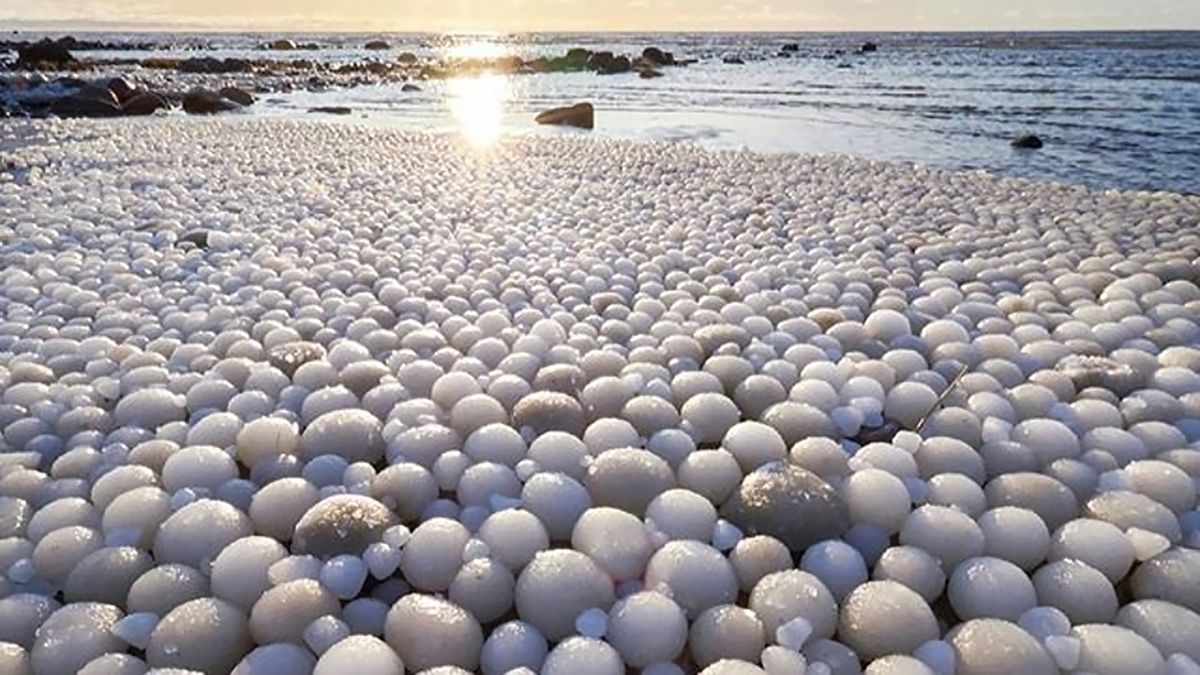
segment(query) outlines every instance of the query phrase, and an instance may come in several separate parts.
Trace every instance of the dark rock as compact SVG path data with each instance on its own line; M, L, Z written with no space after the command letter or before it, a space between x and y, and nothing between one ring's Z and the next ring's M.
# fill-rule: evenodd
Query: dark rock
M722 506L721 514L748 536L769 535L776 537L794 552L800 552L820 541L840 538L850 526L846 507L835 489L815 474L786 462L772 462L746 475L738 489Z
M572 48L567 51L566 56L567 60L582 61L586 62L592 54L591 50L584 48Z
M799 52L801 46L797 43L786 43L781 47L781 52L786 53L792 53Z
M640 79L651 79L663 77L663 73L653 68L645 67L638 70Z
M53 101L47 110L48 113L59 117L113 117L121 114L121 109L115 100L108 100L104 98L81 93L63 97Z
M122 104L121 111L123 115L138 116L150 115L159 110L164 110L170 108L170 103L166 97L156 92L148 91L137 93Z
M253 95L246 91L237 87L231 86L222 88L219 92L221 96L240 105L245 106L254 105L255 99Z
M308 109L308 113L340 115L349 115L353 113L352 109L348 107L336 106L319 106Z
M49 83L64 89L79 89L88 86L89 82L79 78L67 76L69 77L57 77ZM33 86L37 86L36 81L30 85Z
M205 73L209 74L216 73L249 72L253 69L253 65L247 60L231 58L223 60L211 57L203 58L193 58L182 61L179 65L179 71L189 73Z
M118 102L122 104L138 93L136 87L126 79L118 77L107 80L102 84L113 94Z
M1025 135L1011 141L1012 147L1020 149L1040 149L1044 147L1044 143L1037 135Z
M177 247L186 244L190 244L198 248L204 249L208 247L209 233L207 230L190 230L181 235L176 242Z
M722 59L725 64L738 65L744 65L745 61L741 58L737 56L727 56Z
M278 39L267 44L265 48L273 50L289 51L298 49L299 45L295 42L289 39Z
M629 72L632 68L632 63L628 57L624 56L616 56L611 52L595 52L589 57L586 65L587 69L603 75Z
M551 109L540 114L534 119L538 124L568 126L586 129L594 129L594 107L589 103L584 102L567 107Z
M309 362L325 358L326 352L325 348L320 344L311 342L290 342L271 347L267 352L268 363L282 372L290 378L299 367Z
M669 66L674 64L674 58L673 54L666 52L656 47L648 47L643 50L642 59L657 66Z
M319 502L308 510L296 525L292 540L293 551L303 554L309 554L324 558L345 554L361 555L366 548L381 539L384 531L398 522L396 515L380 502L366 496L343 494L329 497Z
M402 65L413 65L417 64L419 60L417 56L410 52L406 52L399 54L396 60Z
M878 44L869 41L862 44L859 49L860 53L870 53L878 51Z
M201 88L190 90L183 98L182 105L185 112L199 115L214 114L239 109L239 105L223 97L217 92Z
M381 40L374 40L366 43L364 47L367 50L386 50L392 48L388 42Z
M423 91L421 87L415 84L411 83L405 83L401 88L401 92L416 92Z
M59 69L74 63L76 60L66 45L59 41L54 41L46 39L37 42L18 49L17 67L33 69L40 67L48 67Z

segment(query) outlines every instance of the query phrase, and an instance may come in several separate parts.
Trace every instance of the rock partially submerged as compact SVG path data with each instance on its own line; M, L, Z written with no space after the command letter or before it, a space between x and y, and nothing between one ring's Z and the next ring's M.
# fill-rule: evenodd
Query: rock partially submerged
M351 115L353 112L352 108L341 106L318 106L309 109L307 112L317 114L327 114L344 116Z
M60 41L54 41L47 38L40 41L18 49L18 57L16 63L16 68L35 69L42 68L61 69L76 62L75 58L65 44Z
M1040 149L1044 146L1044 142L1037 135L1023 135L1012 141L1012 147L1019 149Z
M368 42L364 45L364 49L376 51L390 49L391 45L387 42L383 40L373 40Z
M202 88L197 88L188 92L183 98L182 107L186 113L198 115L207 115L238 110L244 106L222 95L222 93Z
M549 125L570 126L585 129L594 129L594 106L590 103L584 102L567 107L554 108L538 115L535 120L538 124Z

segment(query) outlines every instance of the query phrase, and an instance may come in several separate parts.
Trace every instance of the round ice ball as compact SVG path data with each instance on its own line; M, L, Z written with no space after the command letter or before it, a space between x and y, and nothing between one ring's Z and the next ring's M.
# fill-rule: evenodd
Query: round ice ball
M404 549L401 567L405 579L416 588L428 591L444 591L448 589L463 563L463 552L471 535L470 531L459 522L444 518L434 518L425 522L414 531Z
M245 615L234 605L216 598L200 598L182 604L163 617L152 632L146 654L147 663L152 667L181 668L196 670L212 675L230 672L253 646L249 624Z
M477 534L478 538L488 545L491 556L497 559L515 573L519 572L538 552L549 548L550 540L546 529L536 515L528 511L520 509L506 509L492 514L483 522Z
M973 619L958 625L947 633L946 639L954 648L956 655L956 673L967 675L986 675L1017 672L1041 675L1053 675L1059 671L1053 660L1037 640L1015 624L999 619Z
M78 675L141 675L147 671L147 664L141 659L132 655L126 654L109 653L92 660L79 671ZM9 673L0 664L0 671ZM14 674L20 674L21 670L14 670Z
M378 418L365 410L357 409L342 409L320 415L307 426L300 438L299 453L302 458L310 460L319 456L331 454L341 456L349 462L375 462L383 459L385 446L381 433L382 425Z
M610 507L596 507L585 512L576 523L571 538L572 547L588 556L603 570L617 582L641 578L654 549L649 532L643 522L629 513Z
M396 516L377 500L364 496L347 494L328 497L313 505L297 523L292 540L293 550L298 553L309 553L322 557L329 557L342 554L360 555L367 546L380 540L384 530L397 523Z
M1041 518L1031 510L1010 506L1002 506L985 512L978 518L977 523L984 535L984 550L987 555L1007 560L1017 565L1026 571L1030 571L1045 560L1051 545L1050 534Z
M733 602L737 598L738 584L731 564L720 552L707 544L696 541L671 541L655 552L648 563L644 580L646 588L666 592L693 619L704 610L715 605Z
M540 473L535 475L524 485L521 495L522 506L537 517L545 527L547 533L553 541L562 541L569 540L578 518L592 506L591 498L586 488L576 480L563 473Z
M874 578L878 580L889 580L901 583L918 593L928 602L933 602L941 595L946 583L946 576L942 569L940 561L921 548L910 546L889 547L882 553L873 570Z
M704 611L693 622L689 632L689 650L695 663L702 668L724 659L756 660L765 646L763 624L753 611L731 604L712 607Z
M1098 675L1112 675L1136 673L1166 673L1168 670L1161 654L1150 642L1133 631L1120 626L1092 623L1073 627L1072 635L1080 641L1079 657L1075 667L1080 672L1092 672Z
M503 563L488 557L474 558L463 565L449 586L448 597L451 601L469 612L481 622L488 623L500 618L512 610L515 587L515 580L513 574Z
M298 522L320 499L320 493L317 487L302 477L288 477L266 484L253 495L248 512L255 529L258 533L279 541L289 541L292 537Z
M152 613L161 617L166 615L177 606L191 600L209 595L209 582L208 577L195 568L178 564L164 564L150 569L138 578L130 587L127 600L127 608L130 613Z
M1200 614L1182 606L1167 601L1150 599L1136 601L1123 606L1117 614L1116 623L1137 633L1152 644L1164 655L1181 653L1200 663L1200 643L1193 638L1200 633Z
M111 627L123 616L117 607L100 603L72 603L64 606L53 612L37 630L36 636L29 651L30 661L34 673L50 675L73 675L91 660L106 653L125 651L126 644L111 632Z
M314 579L305 578L286 582L271 588L256 600L250 615L250 628L256 643L289 642L304 645L304 630L315 620L326 615L338 615L342 609L335 595Z
M224 548L213 562L210 575L210 583L213 595L230 603L244 612L251 610L258 599L271 585L267 572L271 565L287 556L287 550L278 542L268 537L253 536L236 540Z
M1110 523L1088 518L1080 518L1066 523L1053 533L1049 555L1050 560L1075 559L1086 563L1102 573L1114 584L1123 578L1135 561L1134 547L1125 533Z
M866 563L857 549L840 540L828 540L816 544L806 550L801 559L800 568L820 579L840 602L852 589L868 579L868 573Z
M186 505L170 516L160 527L155 537L153 549L155 559L160 563L181 563L200 569L207 567L226 546L236 540L253 534L253 527L249 518L236 508L223 501L203 499Z
M385 632L387 644L394 649L407 669L414 671L450 665L472 670L477 668L483 643L483 635L478 621L468 612L451 602L432 596L414 593L405 596L395 603L388 614Z
M607 610L614 603L615 595L612 581L587 555L570 549L556 549L537 553L518 577L515 598L516 607L519 617L533 626L549 640L560 640L573 632L575 619L585 610L596 608Z
M299 448L300 436L298 427L296 423L277 417L263 417L245 424L239 432L236 441L237 458L242 465L252 467L263 459L281 454L296 454Z
M651 590L631 595L617 602L610 611L606 639L619 653L626 664L636 668L644 668L654 663L674 661L684 649L688 635L688 622L683 612L675 602L661 594Z
M675 476L669 465L659 457L647 451L634 448L608 450L588 466L584 482L595 504L599 506L610 506L622 509L640 517L645 514L645 509L655 497L665 491L675 487Z
M788 449L779 433L769 426L760 422L746 421L732 426L726 433L722 440L722 447L734 456L743 472L749 472L765 464L786 459Z
M661 493L651 501L646 510L647 521L652 522L655 530L664 534L672 539L691 539L706 541L711 539L717 519L717 513L711 502L695 492L684 489L672 489Z
M1024 612L1037 604L1037 597L1032 583L1023 570L1012 563L998 558L988 557L978 557L965 560L958 564L951 575L947 589L947 596L956 614L963 620L982 618L997 618L1016 622Z
M757 583L750 594L748 605L762 623L767 635L774 636L781 627L797 619L803 619L811 628L813 639L831 638L837 629L838 607L835 598L821 580L811 573L799 570L790 569L766 575Z
M945 569L950 570L964 559L982 554L984 547L984 536L978 524L965 514L949 507L927 505L914 510L907 518L898 536L901 543L928 551L941 561Z
M1032 578L1040 604L1052 606L1062 610L1075 624L1111 621L1118 609L1118 600L1112 585L1101 572L1081 561L1072 559L1065 559L1048 563L1037 570Z
M339 675L343 673L353 672L363 675L404 675L404 664L396 653L387 643L373 636L365 635L351 635L333 645L323 653L312 671L312 675Z
M571 637L559 643L547 656L540 672L544 675L621 675L627 670L619 654L613 647L601 640L583 637Z
M863 658L869 660L895 653L910 653L925 642L939 638L938 624L931 609L922 597L902 584L891 581L871 581L856 588L848 595L841 609L838 626L838 635Z
M801 551L820 540L840 537L849 526L846 508L840 497L832 487L815 475L803 469L784 463L771 463L747 474L736 492L721 508L722 515L748 535L766 534L776 537L794 551Z
M1142 564L1135 570L1130 579L1130 589L1134 597L1138 599L1156 598L1169 601L1200 613L1200 552L1186 547L1175 547L1158 555Z
M548 646L545 638L530 624L520 621L509 621L495 628L488 637L481 651L480 664L484 675L502 675L516 669L527 668L535 672L539 671L548 652Z
M856 472L847 477L841 488L841 496L847 506L850 522L874 526L891 535L900 531L908 515L911 504L910 494L903 481L892 474L879 469L867 468Z
M153 566L152 558L146 553L130 546L113 546L99 549L80 560L66 579L63 591L64 597L68 602L93 601L123 606L127 598L129 589L136 580Z
M316 663L316 659L306 647L289 643L275 643L255 648L242 659L229 675L268 675L286 672L311 673Z
M714 393L701 393L685 401L680 411L684 429L700 444L721 442L729 430L740 421L741 413L736 404L722 394Z
M787 547L777 539L768 535L759 535L741 539L728 554L729 559L734 568L742 592L749 592L764 577L770 574L792 568L792 557Z

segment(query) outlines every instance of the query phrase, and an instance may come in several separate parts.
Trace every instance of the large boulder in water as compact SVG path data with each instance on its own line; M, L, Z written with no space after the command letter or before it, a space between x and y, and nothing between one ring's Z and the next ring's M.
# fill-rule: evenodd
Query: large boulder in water
M721 510L723 516L742 530L747 536L770 535L780 540L796 553L822 540L839 538L849 527L848 512L837 491L814 473L782 461L768 464L746 475L737 491L726 501Z
M1019 149L1041 149L1044 145L1043 141L1036 135L1024 135L1012 141L1012 147Z
M549 125L569 126L586 129L594 129L594 107L589 103L584 102L567 107L551 109L540 114L534 119L538 124Z
M33 69L41 67L60 69L74 63L76 59L62 42L45 39L18 49L17 67Z
M213 114L235 110L239 108L238 104L225 98L216 92L201 88L197 88L188 92L184 97L182 103L183 108L188 114L204 115Z

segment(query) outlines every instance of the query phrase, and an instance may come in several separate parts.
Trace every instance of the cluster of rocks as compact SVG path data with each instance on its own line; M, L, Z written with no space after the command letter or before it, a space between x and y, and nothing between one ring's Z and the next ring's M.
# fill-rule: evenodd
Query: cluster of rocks
M123 77L117 77L86 80L70 77L62 77L51 80L39 74L29 76L16 76L0 80L0 98L3 102L3 116L79 118L92 117L146 116L180 106L190 114L207 114L228 111L251 105L255 102L253 95L238 87L228 86L216 91L196 87L186 93L172 93L141 86Z

